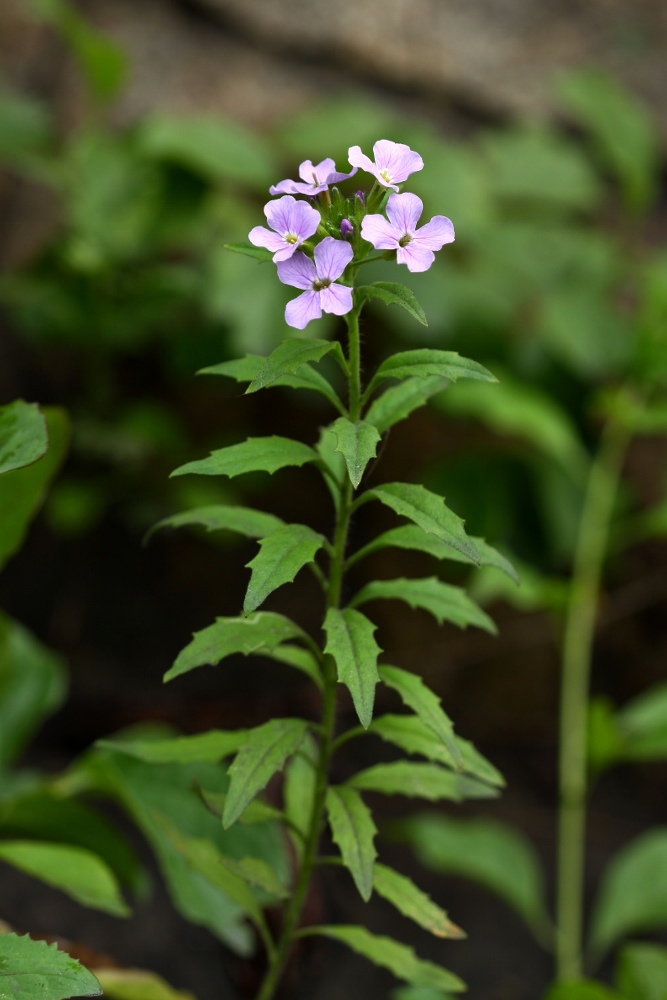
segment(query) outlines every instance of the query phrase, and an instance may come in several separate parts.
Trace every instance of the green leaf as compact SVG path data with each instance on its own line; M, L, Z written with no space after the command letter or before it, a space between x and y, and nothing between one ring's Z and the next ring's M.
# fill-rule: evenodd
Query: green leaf
M472 541L464 530L464 521L446 507L444 499L420 485L396 482L382 485L369 490L360 497L357 504L374 499L378 500L399 514L411 520L428 534L432 534L466 556L478 566L481 559Z
M345 470L345 462L343 456L336 451L337 440L330 428L322 428L316 448L320 461L320 466L326 486L329 490L336 510L338 511L341 498L341 488L344 480Z
M308 389L317 391L328 399L336 409L343 413L344 408L336 392L326 378L308 365L303 365L297 374L283 375L272 382L270 387L289 387L297 389ZM247 355L243 358L232 360L202 369L197 374L221 375L232 378L239 382L252 382L262 370L266 361L265 357L258 355Z
M409 761L399 761L385 764L378 764L356 774L346 783L349 787L391 795L401 794L410 797L418 797L433 801L445 800L460 801L467 798L489 798L497 796L497 791L489 786L433 764L418 763Z
M463 982L456 976L440 966L419 959L412 948L388 937L375 935L364 928L346 925L331 926L323 925L308 928L308 933L321 935L340 941L375 964L388 969L399 979L416 985L447 991L459 992L465 989Z
M462 628L473 625L495 634L497 630L492 620L467 595L461 588L446 584L434 577L423 579L413 579L401 578L383 581L372 581L360 590L349 606L355 607L368 601L379 599L388 599L403 600L412 607L426 610L432 614L441 625L445 620Z
M43 645L29 632L16 622L0 612L0 765L8 763L18 755L31 738L42 721L58 709L65 699L67 684L65 666L60 657Z
M256 797L247 807L237 820L240 825L252 825L278 821L282 823L283 817L282 811ZM227 797L225 793L219 792L209 792L203 789L198 789L201 799L210 811L221 819L224 811L224 805Z
M324 537L307 526L298 524L287 524L281 526L261 541L259 554L246 565L252 572L244 602L244 613L248 614L261 605L269 594L284 584L292 582L299 571L308 564L313 562L316 554L325 543Z
M421 551L440 560L447 560L476 565L470 557L438 539L428 535L416 525L403 525L386 532L379 536L362 549L355 553L348 564L383 548L392 547ZM480 565L499 569L517 584L520 578L510 561L481 538L470 536L471 541L480 557Z
M95 974L106 996L113 1000L197 1000L190 991L176 989L155 973L141 969L127 969L111 967L104 967L95 969Z
M95 745L101 749L125 754L148 763L190 763L198 761L217 762L237 752L247 736L247 730L240 729L232 731L211 730L200 734L163 739L148 740L106 739L98 740Z
M386 282L376 282L370 285L356 287L356 296L359 301L370 299L379 299L388 305L396 304L400 306L422 325L428 325L424 312L412 291L404 285Z
M309 651L301 647L290 645L281 645L272 650L271 659L287 664L304 673L322 690L324 685L319 664L315 656Z
M616 855L606 870L596 898L591 919L590 945L597 954L604 952L618 939L639 931L651 930L667 926L667 828L662 827L651 830L637 838Z
M185 526L204 526L208 532L223 530L233 531L251 538L262 538L274 531L284 523L281 519L273 515L250 508L216 505L196 508L176 514L159 521L150 529L145 538L147 542L156 531L165 528L177 528Z
M224 244L224 248L233 252L253 258L261 262L271 262L273 259L273 253L264 247L259 247L247 242L237 242Z
M263 859L247 856L237 860L222 856L222 864L227 870L241 878L249 885L261 890L275 899L283 899L288 897L289 893L272 868Z
M424 724L442 743L455 767L460 767L462 763L461 752L453 731L453 724L442 708L440 699L427 687L419 676L403 669L383 664L379 669L379 674L382 681L397 692L404 704L412 710Z
M375 687L379 680L377 668L377 658L381 650L374 639L375 625L361 613L352 609L341 610L330 607L323 626L327 636L327 642L324 652L332 655L336 663L339 682L344 683L350 691L359 719L364 728L368 728L372 717Z
M274 719L267 723L248 731L245 741L229 769L230 785L223 814L223 827L228 830L259 791L263 789L274 774L283 769L286 759L296 752L303 741L307 726L304 721L296 719Z
M317 456L313 449L300 442L274 435L270 437L258 438L249 438L242 443L213 451L208 458L188 463L171 472L171 477L193 473L205 475L226 475L231 478L248 472L263 471L271 473L288 466L301 466L307 462L316 460Z
M437 376L426 378L417 377L408 379L383 391L381 395L374 400L365 415L366 421L373 424L381 434L405 418L416 409L424 405L431 397L440 393L450 385L452 381Z
M0 859L54 887L63 891L80 904L104 911L118 917L128 916L130 912L122 898L115 876L99 856L88 850L61 844L52 844L26 840L0 841Z
M373 887L378 894L387 900L406 917L436 936L442 938L451 938L460 939L466 936L463 931L449 920L446 912L438 906L407 877L380 863L376 863L374 872Z
M43 941L34 941L27 936L10 933L0 935L0 963L3 993L14 1000L69 1000L73 997L102 995L102 988L93 974L68 954L58 949L55 943L50 945Z
M629 1000L602 984L592 980L581 980L571 982L557 983L552 986L545 996L543 1000Z
M452 1000L452 994L443 992L429 987L421 987L408 985L394 989L390 995L392 1000Z
M285 338L266 360L255 376L246 391L247 395L269 386L285 375L293 375L309 362L319 362L326 354L333 352L345 367L340 345L338 341L328 341L315 339Z
M307 733L301 746L299 754L295 756L287 763L284 774L283 798L285 817L294 828L302 835L292 836L292 845L298 858L302 857L305 843L311 819L316 785L316 765L318 750L313 737Z
M487 382L497 382L496 378L483 366L454 352L432 349L417 349L393 354L380 365L367 391L369 394L383 379L392 378L403 380L412 377L426 378L436 376L455 382L462 378L479 380Z
M52 112L45 102L16 91L7 89L4 85L0 89L0 160L19 166L30 165L35 156L47 151L52 137Z
M377 855L373 841L377 831L371 812L357 791L345 786L338 786L327 789L326 806L333 839L340 849L343 862L351 873L360 894L365 901L369 900L372 893L374 877L374 861Z
M655 760L667 757L667 684L663 683L650 688L629 702L615 716L615 727L621 742L619 751L625 759L640 760Z
M631 943L623 947L618 958L616 976L616 985L622 996L630 1000L665 1000L667 996L667 949L661 945L650 943Z
M409 841L418 859L425 867L441 873L451 873L472 879L498 895L517 911L535 932L542 935L548 925L546 913L543 879L538 859L530 842L515 829L492 820L474 819L461 819L426 813L401 822L399 827L400 835Z
M48 439L46 421L36 404L29 404L21 400L17 400L0 408L0 474L15 470L34 463L45 454L48 448Z
M235 653L262 655L270 658L280 644L294 638L305 638L303 631L291 620L279 614L268 612L258 612L247 617L218 618L215 623L194 634L192 642L182 650L171 669L164 676L165 682L204 664L216 665L223 659Z
M337 441L336 451L341 453L344 457L350 479L355 489L359 486L368 462L376 456L377 445L380 440L380 434L375 426L365 421L350 422L347 418L340 417L331 425L331 431L335 434Z
M64 459L69 444L70 428L68 417L64 411L57 408L44 408L43 413L47 421L49 448L42 458L23 468L17 469L0 477L0 568L23 544L30 522L40 507L49 486Z

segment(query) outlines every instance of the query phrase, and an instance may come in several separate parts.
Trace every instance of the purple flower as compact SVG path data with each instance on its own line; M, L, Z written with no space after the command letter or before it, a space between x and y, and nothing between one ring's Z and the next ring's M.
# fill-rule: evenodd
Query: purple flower
M371 243L375 249L388 250L396 250L397 262L406 264L411 272L426 271L434 261L434 251L440 250L443 245L455 241L454 228L452 222L444 216L435 216L425 225L418 229L417 224L423 210L423 203L416 195L408 193L390 195L386 207L389 222L381 213L364 216L361 227L361 237Z
M358 167L374 175L379 183L383 186L398 190L397 185L406 180L410 174L422 169L424 164L421 156L412 150L407 145L386 140L379 140L374 145L373 149L375 158L375 163L362 152L359 146L349 147L349 161L351 165Z
M256 246L265 247L274 253L273 262L283 261L292 256L299 245L315 233L321 220L319 212L311 206L288 195L265 205L264 212L268 222L274 232L260 226L254 227L249 234L249 240Z
M334 160L330 158L326 158L318 164L314 166L310 160L303 161L298 169L302 182L297 182L287 179L274 186L270 187L270 194L297 194L313 196L326 190L330 184L338 183L353 176L357 171L356 167L348 174L336 172Z
M353 227L349 220L344 217L341 222L340 227L341 236L345 239L349 236L353 234Z
M285 318L288 325L303 330L311 320L320 318L323 311L337 315L344 315L353 309L352 289L335 283L352 259L353 251L349 244L331 237L327 237L314 247L315 263L302 252L295 253L291 259L278 263L278 276L281 282L304 290L302 294L288 303L285 310Z

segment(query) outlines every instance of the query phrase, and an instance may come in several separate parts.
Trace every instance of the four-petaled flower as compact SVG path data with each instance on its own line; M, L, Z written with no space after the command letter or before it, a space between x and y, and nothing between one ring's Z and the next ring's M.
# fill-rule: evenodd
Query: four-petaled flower
M351 288L335 283L353 258L353 249L347 242L326 236L314 249L314 262L302 252L297 252L289 259L278 263L278 277L282 283L304 290L302 294L287 304L285 311L286 323L298 329L304 329L311 320L320 318L323 311L337 315L343 315L351 311L353 304Z
M286 194L299 194L309 196L313 196L326 190L329 185L341 182L353 176L358 171L355 166L351 172L346 174L336 171L334 159L326 158L317 165L313 165L311 160L304 161L299 168L299 175L303 181L284 180L269 188L271 195Z
M264 213L273 232L261 226L254 227L249 234L249 241L256 246L264 247L273 252L273 261L277 263L291 257L299 245L315 233L321 221L319 212L310 205L287 194L278 200L267 203L264 208Z
M454 241L455 236L452 222L445 216L435 216L425 225L418 229L417 224L423 210L423 203L416 195L409 193L389 195L386 210L389 221L381 214L366 215L362 221L361 228L361 237L379 250L396 250L397 263L405 263L411 272L426 271L434 261L434 251L440 250L443 245Z
M359 146L350 147L348 155L350 164L373 174L382 186L398 191L397 185L406 180L410 174L422 169L424 165L422 158L419 154L411 150L407 145L386 140L378 140L373 147L375 162L371 161L369 157L364 154Z

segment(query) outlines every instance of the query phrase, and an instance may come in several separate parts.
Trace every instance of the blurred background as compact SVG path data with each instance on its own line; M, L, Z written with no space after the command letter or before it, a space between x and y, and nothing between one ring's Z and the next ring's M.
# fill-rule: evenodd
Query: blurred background
M451 571L447 579L470 584L498 623L498 638L437 627L425 614L389 604L372 607L388 660L424 674L458 727L505 775L509 787L498 801L455 808L456 814L496 816L521 828L552 872L554 856L559 625L571 563L588 456L599 435L607 391L621 384L660 384L667 371L667 201L665 194L667 11L660 0L482 0L474 4L453 0L88 0L1 0L0 19L0 404L18 397L66 408L72 425L71 448L22 547L0 576L0 606L65 658L69 694L24 750L24 765L56 773L97 738L141 721L168 723L186 732L258 724L272 715L311 711L311 693L301 681L260 663L202 669L163 688L161 677L195 630L239 609L254 545L222 536L169 533L141 543L154 521L197 503L245 502L327 531L331 520L327 495L307 470L226 481L167 478L173 467L250 434L283 433L308 441L333 417L325 402L283 388L245 398L237 385L194 372L243 353L266 354L288 333L282 313L289 294L269 268L223 250L261 221L269 185L295 174L301 160L333 156L344 170L349 146L389 137L421 152L426 168L409 181L430 214L450 215L458 237L426 274L399 276L416 291L430 322L426 331L398 310L369 306L363 332L369 368L394 350L427 345L457 351L487 365L501 379L498 388L468 384L443 394L392 432L379 476L421 482L441 493L474 533L513 556L523 578L520 590L494 576ZM617 706L665 677L667 572L664 426L638 436L629 452L619 504L623 530L610 554L593 674L594 694ZM220 995L219 978L252 990L252 971L205 932L186 925L157 892L128 923L87 913L2 865L2 916L20 930L79 939L127 964L153 968L204 1000ZM421 869L400 845L385 848L469 933L469 941L419 947L460 974L483 1000L535 1000L550 978L550 962L514 915L480 887ZM665 821L665 764L619 766L599 780L591 806L589 863L591 887L610 854L644 828ZM349 996L388 995L389 979L318 944L293 995L337 998L342 976L349 975ZM353 889L333 882L311 901L315 914L351 922L361 914ZM358 572L388 577L433 572L428 557L386 550ZM266 603L317 628L319 611L307 582L301 579ZM391 522L367 506L356 528L360 542ZM374 929L402 936L381 902L374 904ZM305 332L318 338L341 333L331 316ZM400 280L384 264L368 280ZM389 823L399 806L377 800ZM336 982L322 971L335 953Z

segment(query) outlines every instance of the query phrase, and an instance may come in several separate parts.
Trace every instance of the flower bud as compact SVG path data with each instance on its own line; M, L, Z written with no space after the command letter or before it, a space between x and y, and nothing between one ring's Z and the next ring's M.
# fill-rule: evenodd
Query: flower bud
M347 218L343 218L341 222L340 227L341 236L346 239L353 234L353 227Z

